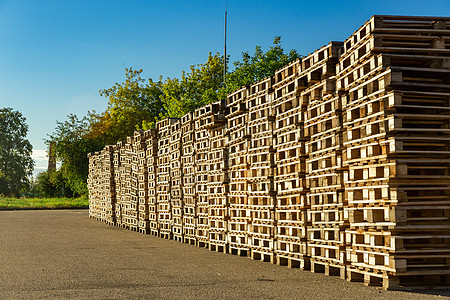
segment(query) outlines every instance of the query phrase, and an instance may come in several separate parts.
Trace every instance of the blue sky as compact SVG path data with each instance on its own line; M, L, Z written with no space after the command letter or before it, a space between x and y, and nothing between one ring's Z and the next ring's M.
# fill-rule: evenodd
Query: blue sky
M225 1L176 1L112 0L106 1L86 0L0 0L0 107L11 107L23 113L30 127L29 139L37 151L45 149L44 138L54 130L57 120L63 121L70 112L82 117L89 110L104 111L108 99L99 96L98 90L111 87L116 82L123 82L125 67L143 68L145 78L177 77L191 65L205 62L209 52L223 52L223 25ZM253 51L256 45L261 45L265 51L271 44L275 36L282 36L282 44L286 50L295 49L301 54L307 54L333 40L343 41L374 14L417 15L450 16L450 1L415 1L383 1L232 1L228 2L228 41L227 52L233 60L239 59L242 51Z

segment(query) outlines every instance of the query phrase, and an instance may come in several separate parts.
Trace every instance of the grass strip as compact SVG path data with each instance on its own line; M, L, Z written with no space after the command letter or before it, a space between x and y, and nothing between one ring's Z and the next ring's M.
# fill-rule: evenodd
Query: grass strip
M71 198L14 198L0 197L0 210L27 209L51 209L74 208L88 208L89 202L87 197Z

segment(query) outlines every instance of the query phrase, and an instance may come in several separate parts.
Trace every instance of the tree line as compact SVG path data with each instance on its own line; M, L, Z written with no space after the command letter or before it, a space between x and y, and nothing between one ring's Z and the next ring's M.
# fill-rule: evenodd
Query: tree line
M61 161L61 168L56 171L41 172L36 180L39 192L49 196L59 195L72 196L86 195L88 191L86 182L88 174L88 153L101 150L105 145L114 144L132 135L135 130L146 130L154 127L156 122L167 117L180 117L187 113L207 104L225 98L230 93L246 85L251 84L274 74L277 69L300 57L296 50L285 51L282 46L280 37L275 37L272 45L267 51L263 51L262 47L256 46L254 53L243 52L240 60L235 61L224 77L224 57L219 53L209 53L205 63L191 66L188 72L182 71L180 78L169 78L163 79L162 75L156 80L142 78L143 69L125 68L125 80L98 92L108 100L106 111L100 113L90 112L85 116L81 117L71 114L63 121L57 121L55 130L46 141L47 145L53 144L57 160Z

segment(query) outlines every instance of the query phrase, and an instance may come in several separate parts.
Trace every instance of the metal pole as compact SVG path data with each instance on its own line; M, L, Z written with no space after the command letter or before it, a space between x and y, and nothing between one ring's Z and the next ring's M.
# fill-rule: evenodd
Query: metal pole
M226 88L226 82L227 64L227 59L226 48L227 30L227 3L226 1L225 19L225 26L224 43L224 70L223 74L224 78L224 84Z

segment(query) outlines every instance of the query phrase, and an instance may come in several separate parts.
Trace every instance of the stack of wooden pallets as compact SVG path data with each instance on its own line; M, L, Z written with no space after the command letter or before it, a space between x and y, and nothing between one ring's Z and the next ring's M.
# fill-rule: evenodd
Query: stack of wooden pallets
M88 154L89 162L89 173L87 183L89 191L89 216L96 219L101 220L100 207L99 207L101 188L101 182L102 176L99 169L100 159L100 152L94 152Z
M115 206L114 210L115 218L115 225L121 226L122 224L121 205L121 197L122 197L120 174L120 147L121 143L117 143L117 144L113 146L113 164L114 174L115 196Z
M130 191L130 208L128 216L128 225L131 230L138 231L139 215L139 200L138 177L138 156L137 151L138 153L138 146L133 137L127 137L127 144L129 145L128 150L128 154L130 158L130 176L131 180Z
M276 222L275 218L276 200L275 177L276 170L275 159L275 144L274 127L275 115L272 103L272 96L270 92L265 95L256 92L257 89L266 90L270 89L270 80L251 86L248 95L247 103L248 109L248 126L251 139L248 151L249 164L248 181L248 188L249 192L248 199L251 221L248 231L252 259L268 261L275 261L274 249L275 245Z
M148 202L149 220L149 226L151 235L159 236L159 231L157 197L157 189L156 187L157 183L158 165L157 167L158 159L158 135L156 129L150 129L145 132L146 156L145 155L146 160L147 176L148 180L147 185Z
M123 147L121 153L121 187L123 190L121 202L122 222L122 226L129 229L132 222L132 202L131 197L132 193L131 184L132 184L131 175L132 146L131 144L132 138L128 138L124 142Z
M448 286L450 282L450 55L450 18L374 16L344 42L333 42L277 70L273 76L229 94L226 100L208 104L178 119L168 119L157 122L156 129L137 133L125 141L89 155L89 216L120 226L216 250L323 273L390 289L406 286Z
M127 227L127 212L129 209L128 199L129 197L129 188L131 183L130 178L130 174L128 168L130 162L127 153L126 145L126 141L123 141L116 144L119 146L118 152L119 150L120 167L119 165L120 177L120 188L121 192L120 197L120 202L118 198L116 203L120 203L121 219L121 224L118 224L123 227Z
M148 234L150 230L149 217L149 206L148 183L148 174L146 154L146 146L147 132L141 131L134 131L134 137L133 146L135 150L138 161L137 162L137 168L136 170L137 174L138 194L138 230L142 233Z
M195 162L196 166L195 173L196 178L195 182L197 201L195 214L197 218L196 231L196 242L199 247L208 247L209 241L209 231L208 216L209 212L208 191L209 160L210 142L210 133L209 129L214 120L215 114L218 113L218 107L214 105L210 104L203 107L196 109L194 113L195 131L195 140L194 144L195 156Z
M228 251L227 245L228 213L228 192L229 188L228 171L228 147L226 146L228 138L225 115L225 101L219 101L212 104L214 115L215 113L214 121L207 126L210 132L210 149L208 155L208 160L209 164L208 171L208 219L209 249L215 251L224 252Z
M100 204L100 218L105 222L112 225L115 223L115 201L116 201L114 176L113 159L113 146L105 146L100 155L101 163L101 179L102 192Z
M173 222L171 204L171 161L170 146L172 125L180 120L173 117L156 122L156 128L159 134L158 145L158 154L157 189L157 201L158 209L157 207L159 230L159 236L168 239L172 238L172 228Z
M181 158L183 177L183 199L184 203L183 212L183 242L195 245L196 243L197 215L196 216L197 204L196 181L195 139L195 132L194 113L190 112L182 117L180 121L181 123L181 143L182 151Z
M306 86L298 80L298 75L301 69L301 61L297 60L275 72L272 96L273 98L272 104L274 108L275 120L274 134L276 134L276 143L275 143L277 170L275 178L277 193L276 219L277 223L275 252L278 264L309 269L309 260L306 241L307 198L307 189L305 179L306 170L305 137L303 125L303 113L306 106L300 101L299 94Z
M309 190L308 197L308 225L307 229L309 254L311 262L311 271L316 272L324 272L328 275L339 275L345 278L345 250L344 231L347 225L344 215L344 186L343 182L344 172L342 160L343 140L342 112L339 97L335 91L335 75L336 65L342 50L342 42L332 42L302 59L302 68L300 77L305 78L308 88L302 91L300 96L305 100L307 106L304 115L304 125L305 135L309 140L306 144L306 151L307 157L306 164L307 170L306 179Z
M248 200L248 184L247 180L249 169L248 151L250 147L250 137L248 123L248 117L247 100L248 88L244 87L228 95L226 106L228 111L227 120L227 131L229 138L227 145L229 153L228 165L229 189L228 197L229 205L228 238L229 253L237 255L246 256L250 255L250 251L248 235L248 229L251 219Z
M344 42L344 51L337 69L338 89L341 94L344 113L345 142L346 152L344 163L349 169L345 184L345 189L348 205L345 210L350 222L350 228L346 230L347 242L347 258L350 264L347 268L348 280L363 280L367 284L382 284L387 288L394 288L400 285L449 285L450 205L450 168L449 153L450 89L449 18L374 16Z
M182 158L182 141L181 122L179 120L171 125L170 152L171 159L170 160L171 166L170 170L171 188L171 195L172 223L173 239L183 243L183 209L184 205L183 188L183 172L181 156Z

